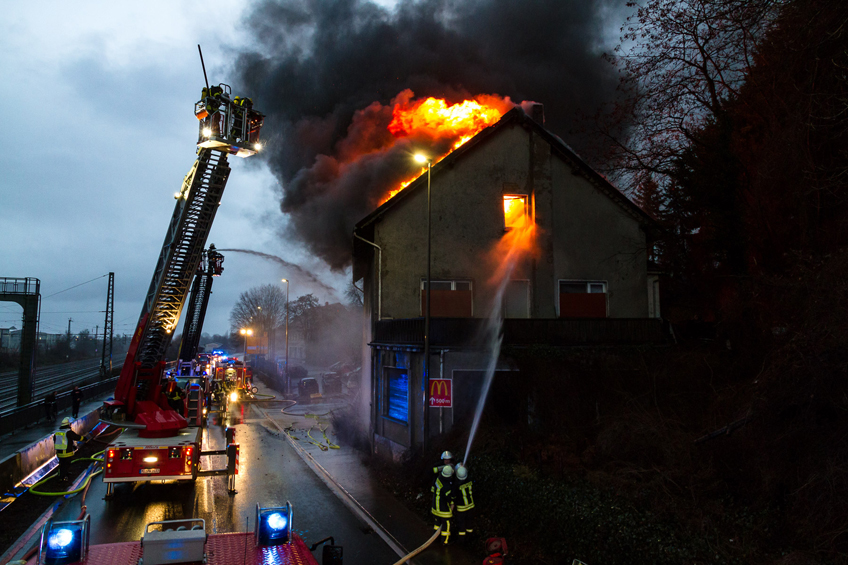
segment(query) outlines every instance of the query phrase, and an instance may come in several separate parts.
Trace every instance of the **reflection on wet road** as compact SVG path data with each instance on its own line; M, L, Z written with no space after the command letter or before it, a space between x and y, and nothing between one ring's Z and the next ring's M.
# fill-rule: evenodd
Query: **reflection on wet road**
M293 504L293 527L309 544L333 535L337 544L344 545L345 563L393 563L398 557L387 545L339 501L303 462L276 426L269 421L285 405L281 402L262 402L262 411L247 403L234 404L224 417L212 413L203 437L203 450L224 449L224 430L227 424L236 427L236 442L240 444L240 473L236 482L237 495L227 494L226 477L202 477L193 482L164 484L160 482L117 484L111 501L104 501L105 485L100 481L93 482L85 501L92 519L92 544L139 540L148 522L184 518L203 518L208 534L252 530L256 503L266 506L284 505L287 500ZM81 500L73 500L55 519L74 519L79 512ZM210 456L200 461L203 468L223 468L226 464L226 456Z

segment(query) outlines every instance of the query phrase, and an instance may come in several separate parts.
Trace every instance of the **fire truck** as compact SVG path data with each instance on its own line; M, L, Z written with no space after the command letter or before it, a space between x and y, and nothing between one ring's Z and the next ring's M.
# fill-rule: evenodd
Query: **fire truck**
M104 480L107 484L107 497L111 496L113 483L159 480L194 480L197 476L213 473L199 469L200 455L225 454L217 452L201 452L201 443L205 393L200 383L188 383L184 399L176 398L175 382L164 379L166 352L204 254L204 247L230 173L228 156L249 157L261 149L259 137L264 118L246 98L232 97L231 89L226 83L210 88L208 82L201 99L195 105L195 116L200 120L196 160L175 196L176 204L156 266L114 395L104 406L104 418L127 429L106 450ZM216 257L212 256L213 271L221 266ZM200 303L199 317L201 321L206 304ZM187 344L189 350L197 345Z
M230 402L236 402L250 398L258 392L258 388L252 384L252 369L239 360L230 359L215 368L212 386L213 390L213 402L223 406Z
M89 546L90 532L90 518L86 516L80 520L60 522L49 521L42 527L40 541L26 565L69 565L73 564L100 565L135 565L196 564L218 565L247 564L255 565L282 564L320 565L311 552L322 546L322 565L343 565L343 547L334 545L333 537L327 537L310 546L292 529L292 506L288 501L285 506L264 508L256 505L253 532L207 534L205 521L201 519L185 519L147 523L140 541L95 545Z

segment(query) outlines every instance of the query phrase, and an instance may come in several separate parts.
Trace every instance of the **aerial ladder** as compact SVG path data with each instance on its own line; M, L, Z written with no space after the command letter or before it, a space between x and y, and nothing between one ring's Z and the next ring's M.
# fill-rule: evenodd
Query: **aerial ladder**
M186 417L191 425L204 425L211 396L211 368L198 360L199 342L211 292L213 278L222 274L224 257L212 244L203 254L191 288L176 366L177 379L183 383L186 396Z
M221 275L224 270L223 266L224 256L218 252L213 243L208 250L204 251L193 282L186 312L186 319L183 330L178 356L178 371L181 376L195 376L197 369L196 364L201 334L211 292L213 278Z
M165 355L204 254L204 247L230 174L228 156L248 157L260 150L259 136L264 116L254 109L248 98L231 97L231 89L226 83L210 88L208 82L201 99L195 105L195 114L199 121L197 159L175 195L176 204L115 392L114 399L104 404L104 419L113 421L128 429L107 450L107 463L103 481L108 483L168 479L194 479L198 474L201 428L190 429L184 403L181 409L166 393L174 383L165 381ZM201 323L206 304L201 304L196 322ZM200 426L200 418L194 418L191 423Z

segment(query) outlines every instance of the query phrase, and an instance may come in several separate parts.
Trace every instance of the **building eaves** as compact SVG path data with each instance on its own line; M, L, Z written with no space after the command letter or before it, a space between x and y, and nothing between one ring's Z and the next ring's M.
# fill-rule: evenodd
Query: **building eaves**
M591 167L561 139L531 118L519 107L515 107L501 117L498 122L482 130L471 139L430 168L431 180L447 167L451 167L460 159L499 131L516 122L530 128L541 136L563 160L571 166L573 173L583 176L593 185L615 202L644 227L649 228L658 228L657 221L629 199L605 177ZM418 189L426 186L427 177L423 174L356 224L355 231L368 227Z

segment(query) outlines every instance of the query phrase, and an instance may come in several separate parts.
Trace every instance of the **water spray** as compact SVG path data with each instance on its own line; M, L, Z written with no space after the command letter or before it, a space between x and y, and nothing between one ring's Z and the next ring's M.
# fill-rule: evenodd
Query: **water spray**
M322 290L328 293L334 300L338 300L335 289L320 281L313 273L298 265L285 260L280 257L267 253L244 249L237 249L231 248L229 249L218 249L219 252L233 252L247 254L257 256L277 263L287 269L293 270L299 275L308 281L316 285Z
M465 466L468 462L470 450L479 425L500 355L503 338L503 298L512 275L519 261L525 256L529 249L528 244L532 242L535 227L531 219L526 216L521 220L521 225L517 225L501 240L496 251L505 254L490 282L496 289L493 304L483 331L483 338L489 357L484 376L482 389L478 401L464 457L462 461Z

